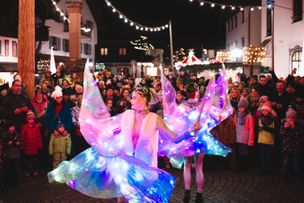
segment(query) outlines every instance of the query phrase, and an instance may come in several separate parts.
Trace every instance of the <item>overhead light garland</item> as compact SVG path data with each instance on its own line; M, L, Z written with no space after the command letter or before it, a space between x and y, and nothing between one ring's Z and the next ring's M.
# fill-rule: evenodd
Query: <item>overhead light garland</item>
M66 20L69 24L70 22L69 18L65 15L65 14L59 7L55 1L53 0L51 0L53 5L54 6L56 10L62 18L65 23ZM81 27L81 31L82 30L85 32L89 32L93 30L90 28L85 27Z
M210 1L206 1L198 0L200 6L210 6L212 8L218 7L222 9L223 10L228 9L233 10L240 9L238 10L243 11L245 6L246 8L247 6L234 5L228 4L223 4L215 3ZM250 11L259 10L263 9L262 8L262 6L248 6L250 7ZM268 4L267 3L267 8L270 9L273 7L272 3ZM192 3L195 1L193 0L189 0L190 3Z
M162 31L168 28L169 26L170 25L166 24L154 27L145 26L136 22L135 22L131 20L127 17L121 12L117 9L107 0L105 0L107 6L111 8L113 13L116 13L118 15L119 19L120 19L125 23L130 25L128 26L134 27L136 30L148 32L157 32Z

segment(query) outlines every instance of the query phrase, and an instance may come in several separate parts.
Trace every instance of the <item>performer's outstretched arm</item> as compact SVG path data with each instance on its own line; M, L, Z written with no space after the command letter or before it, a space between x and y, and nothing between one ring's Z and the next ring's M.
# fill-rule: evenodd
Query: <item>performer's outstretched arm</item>
M176 143L180 142L181 141L190 137L194 136L195 134L194 132L199 129L199 122L196 122L193 126L183 134L182 135L178 135L176 134L171 130L169 128L162 118L158 116L157 119L157 129L161 134L166 136L171 140Z

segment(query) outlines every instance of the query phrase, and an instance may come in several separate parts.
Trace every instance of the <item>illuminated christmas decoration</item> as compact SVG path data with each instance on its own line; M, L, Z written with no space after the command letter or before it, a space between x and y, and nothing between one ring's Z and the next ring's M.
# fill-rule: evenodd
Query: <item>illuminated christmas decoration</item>
M162 31L168 28L169 26L170 25L166 24L154 27L145 26L136 22L132 21L116 8L107 0L105 0L107 6L111 8L113 13L116 13L118 15L119 19L123 20L126 24L129 24L130 26L135 28L136 30L149 32L157 32Z
M130 41L131 44L134 45L134 48L140 50L145 50L143 51L149 50L153 50L154 48L154 46L148 42L147 41L147 37L143 36L140 36L140 39L134 40L135 41Z
M243 60L245 64L251 65L255 63L261 62L264 58L266 53L266 49L260 45L251 45L248 47L244 47L244 53Z
M253 65L262 61L265 57L266 53L266 49L260 45L251 45L248 47L244 47L244 51L243 60L244 64L246 64L250 66L250 72L252 75L253 69Z
M216 56L216 61L218 61L222 63L225 63L226 60L229 59L230 55L230 52L222 51L217 51Z

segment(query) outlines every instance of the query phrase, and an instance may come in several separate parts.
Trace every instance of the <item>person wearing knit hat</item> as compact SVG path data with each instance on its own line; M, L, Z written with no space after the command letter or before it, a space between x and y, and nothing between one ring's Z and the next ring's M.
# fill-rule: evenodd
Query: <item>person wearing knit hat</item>
M258 128L259 126L258 135L258 142L261 158L260 156L261 164L261 171L262 173L266 173L270 172L272 165L273 158L272 157L272 152L274 147L275 139L275 130L276 114L274 110L273 110L271 106L271 102L265 102L263 106L260 109L258 117L257 115L258 121Z
M236 143L237 161L238 167L243 168L241 169L246 169L248 165L248 150L249 152L248 146L252 147L254 144L255 137L254 128L255 130L254 120L253 116L250 113L248 107L248 103L247 99L243 98L241 98L238 103L238 109L235 118L234 122L236 126Z
M51 98L55 99L59 97L62 97L63 96L62 89L60 86L56 86L55 89L51 95Z
M294 109L290 108L289 107L286 113L286 118L281 120L280 134L282 138L282 146L283 158L281 171L284 176L289 174L289 169L289 165L292 165L292 171L290 171L296 178L301 178L300 163L300 159L299 161L300 154L303 150L303 140L304 128L303 130L304 121L300 119L297 119L297 113ZM289 163L292 161L292 164Z
M62 89L58 86L56 86L54 91L52 95L53 100L49 102L49 103L46 110L46 120L48 127L50 130L52 132L57 129L57 126L59 121L63 123L64 123L65 127L68 132L70 132L72 127L72 117L70 108L71 108L70 104L64 101L63 102L63 98Z
M52 157L53 161L52 163L54 170L61 162L66 160L69 154L70 156L71 152L71 139L70 134L66 131L65 126L64 124L59 121L57 127L57 128L51 135L49 146L49 153Z
M238 103L238 108L243 108L247 109L248 107L248 103L247 99L243 98L241 98Z
M42 149L42 139L40 127L36 122L35 124L35 115L33 111L29 110L26 114L26 124L23 125L21 132L21 139L23 144L22 148L25 166L24 174L27 178L31 174L33 176L37 176L38 174L38 158L39 150Z

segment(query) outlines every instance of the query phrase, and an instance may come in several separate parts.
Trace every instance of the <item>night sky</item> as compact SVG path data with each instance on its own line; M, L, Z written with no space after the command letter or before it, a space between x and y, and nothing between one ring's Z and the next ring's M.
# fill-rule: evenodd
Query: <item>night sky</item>
M143 25L152 27L165 24L171 19L172 23L174 51L182 47L187 48L195 47L212 48L225 48L225 20L234 13L230 9L222 10L218 7L210 9L210 5L200 6L198 0L191 2L188 0L109 0L112 4L115 7L130 19ZM168 29L160 32L142 32L138 31L126 24L113 13L111 8L107 6L104 0L87 0L93 12L96 21L98 25L98 29L99 41L104 40L128 40L137 39L141 35L147 36L155 47L169 46L169 33ZM234 5L259 5L261 0L209 0L215 3L229 4Z

